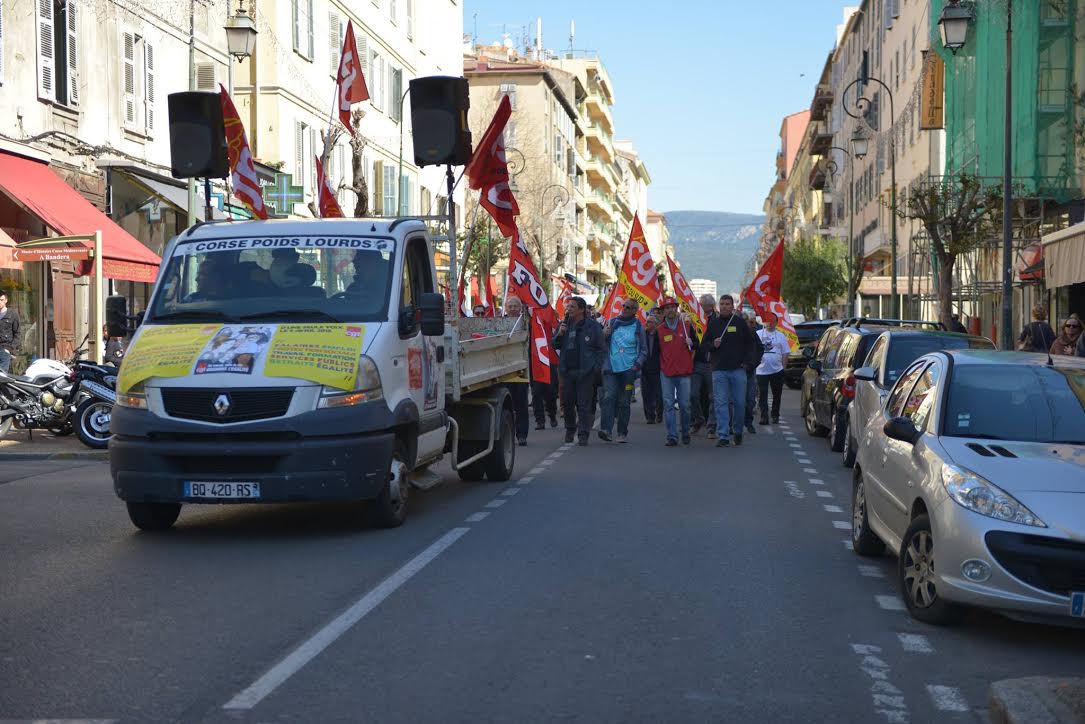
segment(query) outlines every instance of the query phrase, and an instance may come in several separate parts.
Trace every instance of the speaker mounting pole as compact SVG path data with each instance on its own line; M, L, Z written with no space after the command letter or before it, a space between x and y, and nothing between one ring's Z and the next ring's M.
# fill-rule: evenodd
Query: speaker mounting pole
M453 194L455 186L455 180L452 165L448 164L446 168L447 198L448 226L447 237L449 241L450 251L449 284L455 284L458 276L457 244L455 226L455 209L453 199ZM452 290L453 299L452 308L453 325L457 323L460 315L459 304L456 290Z
M205 206L205 221L212 221L213 217L211 193L211 184L210 177L204 177L204 184Z

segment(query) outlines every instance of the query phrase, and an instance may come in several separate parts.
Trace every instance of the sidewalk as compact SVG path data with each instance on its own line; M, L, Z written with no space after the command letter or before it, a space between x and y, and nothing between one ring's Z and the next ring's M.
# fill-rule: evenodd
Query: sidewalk
M108 461L108 450L93 450L82 444L74 434L62 437L58 437L44 430L34 430L32 439L27 431L13 430L0 441L0 465L6 460L83 460Z
M995 724L1080 724L1085 722L1085 679L1042 677L1031 677L994 682L990 690L990 719Z

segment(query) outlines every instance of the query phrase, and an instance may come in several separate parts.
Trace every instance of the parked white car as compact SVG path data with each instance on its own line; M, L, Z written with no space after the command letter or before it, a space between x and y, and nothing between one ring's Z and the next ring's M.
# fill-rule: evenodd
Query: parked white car
M857 430L858 453L853 479L852 537L855 553L865 556L879 555L886 547L898 554L898 581L908 610L917 620L940 625L958 620L964 606L983 606L1014 617L1051 619L1085 624L1085 359L973 349L924 355L906 369L891 390L881 411Z

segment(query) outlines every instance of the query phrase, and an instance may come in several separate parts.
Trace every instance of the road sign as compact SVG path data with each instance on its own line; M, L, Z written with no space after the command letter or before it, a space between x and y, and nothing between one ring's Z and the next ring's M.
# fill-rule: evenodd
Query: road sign
M26 248L15 247L12 251L12 257L14 261L25 262L81 261L89 259L91 255L91 250L84 248L50 248L46 247Z

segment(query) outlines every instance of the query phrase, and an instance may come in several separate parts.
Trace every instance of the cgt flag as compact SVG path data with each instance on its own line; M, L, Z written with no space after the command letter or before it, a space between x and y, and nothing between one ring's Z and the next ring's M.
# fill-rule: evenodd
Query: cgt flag
M234 196L249 210L253 217L266 220L268 215L243 124L231 99L225 88L220 83L220 100L222 107L229 161L231 172L231 186Z
M342 48L337 78L337 108L340 120L351 134L355 136L355 130L352 124L351 113L351 104L367 100L370 96L362 70L362 60L359 55L356 38L352 25L352 21L348 19L347 26Z
M564 318L566 306L574 295L574 290L573 285L568 279L562 279L562 287L555 304L555 311L558 319Z
M666 254L668 266L673 286L683 311L689 315L699 337L703 337L707 324L707 317L698 299L692 291L677 265L670 256Z
M784 241L781 240L757 273L752 284L743 293L744 299L749 302L759 316L764 320L769 313L777 317L779 328L789 340L789 346L793 352L798 350L798 339L793 325L788 314L787 305L781 300L781 291L783 271Z
M617 286L623 287L619 295L623 298L631 298L637 301L641 307L638 316L642 323L646 321L649 308L657 304L662 292L655 265L648 249L639 217L635 215ZM604 313L610 310L609 305Z
M621 312L622 305L626 296L625 288L620 282L611 287L604 301L603 306L599 307L600 316L604 321L608 321L619 316Z
M318 205L321 218L344 218L343 212L324 172L324 168L318 156L315 160L316 164L318 196Z
M480 191L479 203L488 211L505 237L517 237L516 217L520 212L509 185L510 179L507 165L504 138L504 130L511 116L512 110L510 98L505 95L465 170L471 189Z

